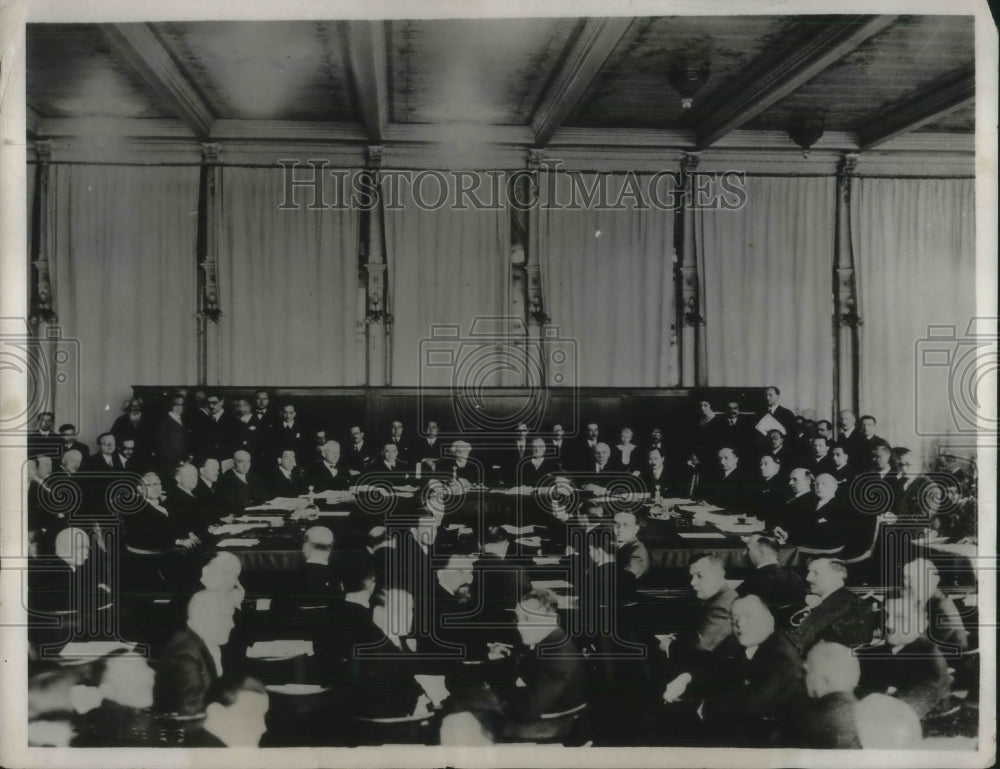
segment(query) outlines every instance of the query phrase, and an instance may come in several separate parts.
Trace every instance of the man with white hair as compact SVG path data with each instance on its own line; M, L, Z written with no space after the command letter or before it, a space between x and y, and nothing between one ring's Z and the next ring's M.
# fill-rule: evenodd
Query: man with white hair
M197 498L196 494L199 478L197 469L191 463L184 463L177 468L174 475L175 485L166 495L165 505L174 519L175 530L181 538L193 537L200 542L208 540L208 526L212 521L203 501Z
M453 479L462 481L464 485L475 485L481 483L483 479L482 469L477 461L472 458L472 446L466 441L460 439L452 443L450 452L452 456L440 462L438 466L441 472L451 475Z
M806 690L810 700L804 703L788 726L788 740L797 747L816 749L856 749L861 747L856 724L856 710L858 702L854 693L860 679L860 667L857 659L849 648L837 643L820 642L809 651L804 664Z
M315 464L311 473L307 479L307 484L312 486L315 493L320 493L326 491L344 491L350 488L352 481L351 473L342 460L340 442L331 439L325 441L320 450L321 460Z
M218 492L228 513L240 513L248 507L263 504L268 497L263 483L254 473L251 468L252 462L251 452L246 449L239 449L233 453L233 467L222 475L218 484Z
M897 453L900 475L899 480L900 486L895 498L892 511L895 515L899 523L936 528L938 524L937 517L941 503L944 499L944 490L930 478L923 474L923 464L918 454L910 449L902 448Z
M902 573L903 590L918 604L924 607L928 625L927 635L941 650L947 659L958 660L969 650L969 633L953 600L939 589L940 577L937 567L932 561L922 558L917 558L904 565Z

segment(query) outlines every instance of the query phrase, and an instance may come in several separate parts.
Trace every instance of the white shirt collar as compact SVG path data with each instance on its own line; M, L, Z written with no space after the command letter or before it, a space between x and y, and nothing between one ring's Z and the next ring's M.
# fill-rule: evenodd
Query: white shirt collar
M247 478L246 474L243 474L239 472L234 469L232 473L244 483L247 483Z
M327 560L323 559L323 557L318 555L314 555L306 559L306 564L315 564L324 566L328 566L329 564Z
M183 424L181 416L171 411L167 413L173 420L179 424Z
M752 660L759 648L759 645L753 645L745 649L745 655L748 660Z

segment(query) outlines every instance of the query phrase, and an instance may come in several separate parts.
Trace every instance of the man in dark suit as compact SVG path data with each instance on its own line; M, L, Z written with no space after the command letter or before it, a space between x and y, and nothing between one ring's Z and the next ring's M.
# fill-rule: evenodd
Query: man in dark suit
M368 466L367 470L372 473L387 474L394 477L402 478L409 472L410 466L399 457L397 445L390 440L385 442L381 450L379 457Z
M292 403L286 402L281 407L279 420L275 423L271 438L271 452L276 456L280 455L284 449L293 449L296 453L297 457L301 457L304 462L308 460L308 435L305 429L297 417L297 413Z
M506 445L497 449L494 455L493 463L499 466L499 477L496 479L506 483L517 483L518 469L523 461L527 460L531 454L531 442L529 438L529 429L526 423L519 423L509 444L505 441Z
M472 558L464 555L452 554L445 563L435 570L435 580L433 590L433 641L435 646L462 648L461 659L483 660L486 655L486 640L481 628L462 627L462 615L475 622L475 618L467 616L476 613L476 603L473 588L475 577Z
M342 596L333 598L328 605L325 622L315 629L314 642L316 656L321 665L325 662L339 660L349 661L354 659L354 647L358 644L370 644L377 641L371 616L371 599L376 589L376 579L377 571L370 555L363 553L345 560L339 571L339 583L343 591Z
M560 470L566 470L571 468L567 463L567 458L571 452L569 445L564 436L565 432L562 424L556 423L552 425L552 437L550 443L556 463Z
M739 586L737 591L740 596L753 594L759 596L769 607L780 627L786 626L792 612L803 604L806 594L806 583L793 568L780 565L778 561L779 544L772 536L752 533L747 539L747 555L754 569Z
M265 390L259 390L255 392L254 401L254 406L252 414L252 419L264 433L271 431L277 424L279 420L270 404L270 394Z
M819 641L831 641L853 648L870 642L873 635L877 618L868 605L859 597L845 586L848 569L839 561L827 558L818 558L810 563L806 578L811 594L817 598L810 602L807 598L807 607L791 618L793 627L788 636L801 653L805 654Z
M863 694L874 693L891 694L911 706L922 721L949 695L952 682L952 677L941 651L926 635L926 618L920 607L907 594L891 596L886 602L886 636L885 643L856 650L861 666L860 688Z
M806 690L809 698L790 719L781 743L808 749L861 749L856 721L857 700L854 692L859 682L861 673L858 661L851 649L838 643L819 642L809 651L804 664Z
M585 427L585 434L576 440L567 444L562 454L564 469L581 471L585 472L593 468L594 452L600 440L600 431L597 422L588 422Z
M850 499L850 491L852 483L857 474L851 465L845 447L838 445L830 449L830 455L833 462L833 469L831 474L836 478L838 485L837 496L846 499Z
M776 429L768 430L765 440L765 451L778 461L782 469L782 475L786 480L790 471L796 467L805 466L805 462L800 456L794 446L790 445L783 433Z
M423 462L424 468L432 471L436 469L438 462L442 459L444 446L439 439L439 426L436 420L428 420L425 425L423 435L415 442L411 452L414 463Z
M472 446L464 440L457 440L452 443L450 451L451 456L439 463L438 468L441 472L452 475L453 479L460 480L467 484L476 485L484 482L482 466L472 457Z
M351 441L344 458L344 467L353 475L357 475L363 472L375 457L375 450L365 442L365 433L359 425L353 425L349 430Z
M775 386L771 386L766 389L765 395L767 404L766 410L760 415L759 420L769 415L774 418L777 422L783 426L787 437L792 438L798 433L798 426L796 418L793 412L780 404L780 400L781 394L779 388Z
M835 470L834 460L830 454L830 447L826 438L819 436L815 436L811 442L811 455L807 468L816 476L822 473L828 473L833 474Z
M311 485L315 494L330 490L337 491L346 491L352 483L351 473L342 465L340 443L334 440L329 440L322 446L321 461L314 466L307 479L307 485Z
M811 509L806 508L795 521L786 521L783 527L787 532L789 542L795 546L807 548L812 551L834 553L842 550L855 540L853 528L856 522L847 501L836 496L838 487L836 479L827 472L816 476L813 484L816 501Z
M937 524L937 517L944 494L943 490L932 480L923 474L922 462L916 453L908 449L901 449L897 454L900 471L900 484L892 511L899 523L934 528Z
M252 459L258 459L261 447L266 443L266 428L256 418L249 400L245 398L238 398L235 402L236 419L234 425L234 437L233 444L237 451L241 449L250 453Z
M213 688L223 674L221 647L227 644L233 627L233 606L226 594L216 591L200 591L190 599L187 609L187 626L172 637L159 656L154 686L154 708L158 713L189 717L203 714Z
M184 395L176 394L171 397L169 412L157 423L155 435L155 448L160 466L171 474L181 462L186 461L191 457L192 451L191 438L189 428L183 421L185 405Z
M498 525L487 526L482 535L482 554L474 565L474 586L481 610L473 619L486 625L483 635L488 641L513 642L516 635L514 610L521 597L530 591L531 585L526 570L507 561L510 539L506 531Z
M583 656L569 637L558 625L557 602L555 595L547 590L533 590L521 598L516 611L517 627L521 642L507 659L502 659L504 652L500 650L491 652L491 657L498 660L506 675L500 676L494 688L501 702L505 718L504 739L512 741L539 741L555 737L559 725L557 720L543 719L543 715L567 712L586 703L586 669Z
M674 489L672 479L668 475L663 452L658 448L650 448L646 455L646 465L638 474L639 480L643 484L645 491L651 494L652 498L674 496Z
M860 454L867 462L872 455L872 452L877 445L887 443L887 441L876 433L876 420L874 416L865 414L859 419L859 426L860 436L859 445L864 440L864 449ZM868 464L858 469L868 469Z
M176 470L174 475L175 485L167 494L164 504L169 511L174 524L175 531L178 538L184 539L193 537L199 543L208 541L208 526L215 522L214 517L206 511L204 502L196 494L199 478L197 469L193 465L185 463Z
M85 463L90 458L90 450L87 445L77 440L78 432L77 428L72 424L67 423L60 426L59 431L62 441L60 448L60 452L64 455L67 451L74 450L79 451Z
M217 520L220 516L229 514L233 511L224 511L222 497L217 486L220 474L220 464L218 460L212 457L206 457L201 459L198 465L198 482L195 489L195 495L202 503L204 512L210 519Z
M650 569L650 558L647 548L639 539L641 524L637 513L633 510L620 510L614 514L613 525L616 550L615 557L619 604L629 603L635 600L635 591Z
M230 457L236 448L236 434L238 430L238 426L234 417L226 412L224 398L219 392L212 391L207 393L206 402L208 413L196 423L194 439L199 456L213 458L219 460Z
M848 456L852 458L856 469L861 472L867 469L872 448L858 427L855 413L849 410L843 410L838 416L838 436L836 442L846 449Z
M358 642L364 646L354 645L354 658L358 673L356 694L351 699L353 711L356 715L371 718L407 717L416 711L423 692L413 675L421 670L415 639L411 637L414 619L413 595L399 588L389 588L375 593L372 597L372 615L371 625L360 630Z
M550 474L558 471L557 464L546 444L544 438L536 437L531 441L530 450L530 457L518 465L515 476L515 483L520 486L536 487L541 479Z
M757 485L755 495L751 506L754 512L765 520L776 511L782 508L790 496L790 491L787 478L782 471L782 467L779 461L769 454L764 454L759 461L760 473L760 479Z
M970 637L961 615L952 598L939 589L940 579L937 567L932 561L922 558L917 558L904 565L902 572L903 591L918 605L923 607L927 622L927 635L941 650L946 659L952 662L959 662L970 649Z
M122 462L116 450L116 442L113 434L107 432L100 435L97 440L98 444L98 452L84 462L83 469L89 472L116 473L123 471Z
M717 451L723 447L729 447L735 450L740 457L747 457L748 459L754 455L757 445L753 420L745 417L741 414L739 402L734 400L727 403L725 412L718 424Z
M185 535L179 536L177 520L163 504L162 482L157 473L151 471L144 474L138 487L138 491L143 500L140 508L120 517L124 527L126 548L131 553L141 555L158 555L170 550L176 545L192 546L196 543L187 540Z
M252 461L250 452L244 449L238 449L233 456L233 467L222 475L218 484L218 492L225 507L230 513L239 513L249 507L263 504L267 499L267 493L263 483L253 473L251 467Z
M58 460L61 454L60 447L60 437L54 430L54 412L46 411L39 414L36 430L28 435L28 457L32 458L43 454Z
M750 595L735 600L731 607L733 635L740 647L729 675L722 674L706 693L702 714L707 729L717 734L716 729L726 729L727 743L750 746L764 746L773 743L779 729L801 706L806 697L802 658L784 634L775 630L775 620L767 606L758 596Z
M390 424L390 431L383 445L391 443L395 446L398 459L407 466L411 466L411 443L408 436L405 435L405 429L402 420L395 418Z
M752 478L740 465L741 456L736 449L730 446L725 446L717 451L718 468L717 472L702 479L696 492L697 496L718 507L736 510L745 509L752 501L755 484Z
M302 494L306 493L309 483L305 472L297 463L296 451L292 448L285 448L280 451L274 471L265 479L267 491L269 498L284 497L297 497Z
M698 676L703 670L712 668L717 662L716 652L732 634L730 611L731 606L738 596L735 590L727 584L724 564L717 556L706 554L695 554L689 567L692 587L698 604L691 616L676 632L663 637L660 641L660 648L669 659L666 669L666 677L673 684L686 675L687 680Z

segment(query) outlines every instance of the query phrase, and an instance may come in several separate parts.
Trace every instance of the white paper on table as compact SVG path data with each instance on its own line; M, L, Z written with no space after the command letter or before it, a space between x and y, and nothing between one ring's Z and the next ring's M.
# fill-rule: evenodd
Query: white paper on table
M257 641L247 649L246 655L248 659L285 659L303 655L312 656L314 652L312 641L283 639L270 641Z
M259 544L260 540L256 538L229 538L221 541L216 544L216 547L253 547Z
M515 526L511 524L504 524L500 527L509 534L514 535L530 534L535 530L536 526L535 524L530 524L520 527Z
M540 566L553 565L558 565L561 563L561 559L556 556L549 557L541 556L537 556L532 559L535 564Z
M764 530L765 525L762 521L754 520L741 523L735 520L729 521L721 520L714 523L721 531L739 534L744 534L756 532Z
M537 536L533 536L531 537L520 537L515 540L518 544L521 544L527 547L537 548L541 547L542 543L541 538Z
M315 493L314 497L325 501L329 504L334 504L338 502L352 501L355 498L353 492L348 490L331 490ZM308 494L299 499L304 500L308 503Z
M310 684L288 683L289 684L271 685L264 686L267 691L272 692L289 695L305 695L321 693L328 690L328 687L324 687L320 685Z
M312 513L317 517L324 517L339 518L348 517L351 515L351 511L342 510L335 510L331 511L319 511Z
M113 652L120 650L132 651L135 647L136 643L127 643L119 641L87 641L85 642L71 642L65 645L59 653L59 657L70 658L95 658L105 656Z
M705 532L679 532L679 536L686 539L725 539L726 535L720 532L714 531L709 531Z
M668 508L672 507L687 506L694 505L694 500L687 498L662 498L659 504L664 507Z
M771 430L778 430L782 435L786 435L786 429L773 415L768 412L760 420L756 426L756 430L765 436Z
M445 684L445 675L414 674L414 678L424 691L435 706L439 705L451 695Z
M575 607L577 603L578 597L575 595L556 593L554 593L556 600L557 609L567 610Z
M410 493L417 492L419 487L412 485L394 485L393 488L398 491Z
M722 512L726 509L724 508L705 503L701 504L697 504L678 506L678 510L692 514L705 513Z
M270 610L272 599L268 598L261 598L256 600L256 611L266 611Z
M551 590L564 589L570 589L573 587L571 583L564 580L532 580L531 583L533 589L547 589Z
M259 528L264 524L256 523L232 523L230 524L223 524L211 527L210 532L214 535L235 534L239 534L254 529Z

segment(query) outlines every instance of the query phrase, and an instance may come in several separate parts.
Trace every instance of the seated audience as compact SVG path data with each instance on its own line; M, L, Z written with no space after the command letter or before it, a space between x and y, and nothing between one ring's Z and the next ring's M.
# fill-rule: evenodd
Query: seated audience
M788 743L797 747L815 749L857 749L861 747L856 720L857 700L854 693L861 677L859 664L851 649L838 643L819 642L809 651L804 664L806 690L809 698L789 720L784 730Z
M885 605L886 623L885 642L855 650L861 665L860 689L864 692L887 694L894 696L909 705L922 721L949 696L952 678L940 649L928 638L926 616L920 606L906 593L888 598Z
M807 607L793 616L789 637L802 654L806 654L819 640L839 643L853 648L870 642L874 633L876 618L868 604L845 586L848 573L846 567L839 561L828 558L817 558L810 563L806 579L811 594L806 600Z
M180 717L196 716L204 713L213 689L223 674L222 647L228 643L234 625L232 600L225 592L205 590L195 594L188 603L186 627L173 636L159 655L154 686L154 707L158 713Z
M792 567L780 565L778 561L779 545L776 539L766 534L751 534L746 539L748 557L754 568L737 588L738 596L757 595L767 604L781 627L786 625L791 613L805 602L806 586L801 576Z

